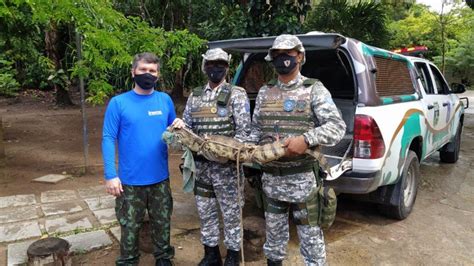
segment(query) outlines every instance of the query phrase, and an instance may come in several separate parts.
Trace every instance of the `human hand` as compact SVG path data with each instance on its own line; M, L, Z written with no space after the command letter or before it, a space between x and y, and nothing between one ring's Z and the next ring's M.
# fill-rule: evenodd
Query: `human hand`
M109 194L116 196L120 196L123 191L123 188L120 180L119 177L117 177L113 178L108 180L107 179L105 184L106 188L106 192Z
M308 149L308 145L305 141L303 135L300 136L287 138L284 143L284 147L286 147L286 155L289 156L301 155L305 153L306 149Z
M186 127L186 126L185 122L181 119L180 118L176 118L171 125L172 128L177 129L181 129L185 127Z

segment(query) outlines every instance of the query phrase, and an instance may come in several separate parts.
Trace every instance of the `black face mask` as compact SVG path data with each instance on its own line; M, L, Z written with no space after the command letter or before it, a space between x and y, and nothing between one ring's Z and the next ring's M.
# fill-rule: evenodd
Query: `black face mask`
M274 58L272 62L278 74L282 74L283 75L288 74L293 71L297 64L296 60L296 56L291 56L287 54L281 54Z
M224 77L226 73L226 67L220 66L210 66L205 68L206 73L210 81L211 81L214 83L219 83Z
M145 74L135 75L134 80L137 85L144 90L149 90L154 88L158 77L153 75L149 73L143 73Z

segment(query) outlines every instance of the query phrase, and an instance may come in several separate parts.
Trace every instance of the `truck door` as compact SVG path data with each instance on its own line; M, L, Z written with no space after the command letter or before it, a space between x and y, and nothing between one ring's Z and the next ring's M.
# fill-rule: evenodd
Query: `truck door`
M430 154L439 149L440 141L435 136L437 131L444 127L444 123L440 122L443 105L442 104L444 99L443 95L438 95L434 81L431 74L430 68L428 64L424 62L416 62L415 65L419 75L419 80L423 88L423 97L422 99L424 111L426 117L427 125L426 134L424 138L426 145L426 155Z
M443 76L437 68L433 64L429 64L433 77L435 88L436 86L436 93L440 98L442 106L440 113L440 124L444 125L444 127L447 127L450 120L453 114L454 102L450 96L450 91L448 85L445 80Z

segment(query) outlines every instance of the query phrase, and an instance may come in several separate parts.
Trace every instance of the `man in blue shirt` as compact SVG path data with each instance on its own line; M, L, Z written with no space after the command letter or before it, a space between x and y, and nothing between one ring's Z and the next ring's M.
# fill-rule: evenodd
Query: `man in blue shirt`
M171 260L174 255L174 249L170 244L170 219L172 211L172 199L169 178L167 146L162 140L161 136L168 126L172 124L176 118L173 102L166 93L160 92L154 90L159 74L159 60L157 56L151 53L142 53L135 56L132 65L132 74L135 84L133 90L114 97L109 101L104 120L102 147L106 185L106 191L110 194L116 196L116 215L121 227L120 256L116 261L116 265L137 265L139 260L138 240L139 232L146 210L150 219L152 240L155 250L156 265L171 265ZM119 161L117 174L115 162L115 147L117 143ZM176 123L183 123L179 119Z

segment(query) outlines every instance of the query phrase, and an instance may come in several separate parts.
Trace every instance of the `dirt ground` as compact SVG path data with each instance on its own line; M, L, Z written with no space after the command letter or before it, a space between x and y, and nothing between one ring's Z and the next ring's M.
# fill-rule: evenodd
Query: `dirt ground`
M328 256L328 262L332 265L400 264L443 265L449 264L474 266L474 115L466 115L459 163L452 165L439 163L438 153L421 165L422 179L414 212L405 221L396 221L385 218L378 213L375 205L347 200L340 201L335 225L325 232ZM50 190L88 187L102 184L101 135L104 107L87 107L89 135L89 173L83 174L84 159L82 141L82 118L80 108L57 108L49 101L36 96L17 99L0 99L0 111L3 121L5 151L6 155L0 178L0 196L34 193ZM170 170L175 204L172 220L172 242L176 249L175 265L196 265L203 252L199 240L199 223L192 196L181 191L181 176L178 169L180 153L170 151ZM118 253L118 245L115 241L110 248L74 256L74 265L112 265ZM52 173L59 174L65 172L74 176L70 179L52 185L30 182L33 178ZM297 244L297 236L293 226L286 265L302 265ZM253 260L246 265L264 265L261 249L245 256ZM244 216L253 215L259 212L249 196L246 203ZM143 254L140 265L153 265L151 254ZM5 246L0 246L0 265L6 264Z

